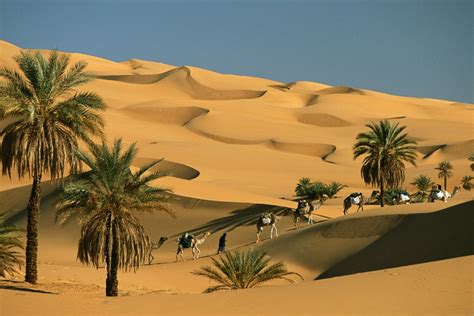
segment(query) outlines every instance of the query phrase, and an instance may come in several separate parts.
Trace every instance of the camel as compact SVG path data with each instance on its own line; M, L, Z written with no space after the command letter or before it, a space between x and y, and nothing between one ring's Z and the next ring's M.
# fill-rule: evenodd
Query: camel
M312 218L312 216L313 212L318 210L322 205L327 198L327 196L323 196L318 202L314 203L311 200L309 203L305 200L300 201L299 200L297 209L293 211L294 218L294 222L295 228L299 228L299 221L306 215L307 215L308 221L308 225L313 224L314 222Z
M154 256L152 255L152 251L160 248L168 239L168 237L160 237L158 243L152 243L152 247L150 248L149 255L149 260L148 264L152 264L152 263L154 260Z
M411 196L407 193L398 193L393 199L393 204L397 205L400 204L409 204L411 200Z
M283 218L281 217L283 216L278 216L272 213L264 213L262 214L261 214L259 219L256 225L257 227L257 235L256 233L257 238L256 243L260 242L260 237L259 239L260 234L263 230L264 225L265 226L271 226L270 235L270 239L274 238L273 237L273 230L275 230L276 237L278 237L278 231L277 233L276 223Z
M448 200L448 199L453 197L460 191L460 187L456 186L456 188L455 186L453 192L451 195L448 191L442 190L432 190L428 197L428 202L433 202L436 200L443 200L446 204Z
M199 258L200 250L197 246L202 244L206 241L207 237L211 235L211 233L209 232L205 232L202 236L202 237L198 239L193 236L186 233L185 235L178 239L178 247L176 255L176 263L178 260L178 255L180 256L183 261L185 261L184 256L184 249L188 248L192 248L193 260L195 260Z
M344 199L343 204L344 209L343 211L344 215L347 215L349 210L352 205L358 205L357 213L360 209L361 210L363 211L363 207L366 201L366 200L362 193L353 193Z

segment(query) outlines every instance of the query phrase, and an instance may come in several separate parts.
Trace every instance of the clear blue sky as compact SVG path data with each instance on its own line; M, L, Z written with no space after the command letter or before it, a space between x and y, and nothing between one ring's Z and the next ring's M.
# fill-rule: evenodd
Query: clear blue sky
M60 50L90 54L117 61L135 58L158 61L176 65L192 65L226 73L252 75L287 82L298 80L309 80L335 85L345 85L382 91L396 94L438 98L474 103L473 92L473 18L474 0L390 0L240 1L202 1L100 0L96 1L64 0L0 0L0 38L25 48L56 48Z

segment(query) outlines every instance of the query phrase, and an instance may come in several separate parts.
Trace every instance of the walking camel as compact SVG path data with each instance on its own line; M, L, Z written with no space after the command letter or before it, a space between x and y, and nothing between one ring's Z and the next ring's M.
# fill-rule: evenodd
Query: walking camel
M260 243L260 234L263 230L264 225L265 226L271 226L270 233L270 239L274 238L273 237L273 231L275 230L276 237L278 237L278 232L276 227L276 223L283 218L281 217L283 216L278 216L272 213L264 213L262 214L261 214L259 219L256 225L257 227L257 232L256 236L257 238L256 243Z
M308 225L313 224L314 222L312 217L313 213L314 212L321 208L322 205L327 198L327 197L328 196L324 195L323 196L318 202L314 203L311 200L309 203L305 200L300 201L299 200L297 209L293 211L294 218L293 223L294 221L295 228L299 228L299 221L305 217L306 215L308 219Z
M149 255L149 260L148 264L151 264L154 260L154 256L152 255L152 251L160 248L168 239L168 237L160 237L158 243L152 243L152 247L150 248Z
M445 202L445 204L448 200L448 199L453 197L460 191L460 187L456 186L456 188L455 186L453 192L451 195L448 191L442 190L437 190L431 191L431 192L428 197L428 202L433 202L436 200L441 200Z
M185 261L184 256L184 249L191 248L192 250L193 260L195 260L199 258L200 250L197 246L203 244L206 240L211 234L210 232L204 232L201 238L196 238L193 236L186 233L186 234L179 239L178 240L178 247L176 255L176 263L178 260L178 256L180 256L183 261Z
M411 197L409 193L405 192L400 192L399 194L398 192L392 200L394 205L405 204L410 204L411 200Z
M361 210L363 211L363 207L366 201L366 200L362 193L360 193L356 192L351 194L347 197L344 199L343 204L344 209L343 211L344 215L347 215L349 210L352 205L358 205L357 213L360 209Z

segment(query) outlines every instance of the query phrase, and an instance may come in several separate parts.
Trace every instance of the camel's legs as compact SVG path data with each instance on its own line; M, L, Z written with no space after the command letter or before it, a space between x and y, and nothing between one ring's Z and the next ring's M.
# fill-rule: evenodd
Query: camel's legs
M199 258L200 250L197 246L197 245L192 248L193 254L193 259L195 260Z
M257 231L256 235L257 239L256 238L256 243L259 243L260 241L260 237L259 239L260 234L263 230L263 227L257 226Z
M300 220L299 216L296 216L294 219L294 224L295 228L299 228L299 220Z
M275 230L275 236L278 237L278 233L277 228L275 224L272 224L272 228L271 232L274 230L273 229ZM272 238L272 233L271 233L271 240Z
M178 260L178 256L180 256L183 262L184 260L185 262L184 255L184 248L180 245L179 244L176 256L176 263Z

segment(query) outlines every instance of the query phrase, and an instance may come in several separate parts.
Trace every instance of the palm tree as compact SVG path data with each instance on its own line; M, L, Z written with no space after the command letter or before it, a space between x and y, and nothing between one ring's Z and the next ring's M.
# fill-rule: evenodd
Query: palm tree
M82 263L96 267L105 262L107 272L106 291L106 296L118 296L118 291L117 271L121 269L126 271L131 268L135 270L148 259L152 246L151 242L145 230L134 213L161 210L173 215L166 202L169 190L150 186L150 182L162 177L163 173L150 171L161 160L155 161L144 166L136 172L131 172L130 168L137 151L135 143L122 152L122 140L118 138L110 149L104 142L100 145L90 144L91 157L79 150L78 158L90 168L89 172L74 178L69 182L65 184L61 197L56 204L56 220L62 224L74 215L78 215L82 225L78 249L78 258Z
M17 233L22 231L21 229L15 226L10 226L5 224L5 214L1 214L0 217L0 276L4 278L8 275L13 275L17 273L22 264L22 260L20 258L20 254L17 250L17 248L23 249L23 245Z
M473 185L471 182L474 178L473 176L467 175L468 176L464 176L461 180L462 187L466 190L470 191L472 189Z
M424 192L429 191L434 183L429 176L421 174L413 180L410 184L415 186L419 191Z
M337 182L334 181L327 185L325 185L325 193L329 198L333 198L340 190L347 187L347 185L344 185L338 182Z
M423 202L427 197L427 193L431 188L434 184L434 183L429 176L421 174L413 180L410 184L416 187L418 191L416 194L416 201L421 202Z
M361 175L365 183L380 187L380 196L384 197L384 192L385 188L392 188L401 186L405 177L405 167L404 162L408 162L415 166L417 155L415 149L416 141L409 138L404 131L406 127L404 126L399 127L399 123L392 125L389 121L385 120L378 123L371 123L365 126L371 131L358 134L356 138L356 142L353 148L354 159L360 156L365 155L361 169ZM384 199L381 199L381 206L384 207Z
M452 177L453 173L451 170L453 170L453 168L452 164L448 161L441 161L435 169L439 171L438 176L438 178L443 178L444 180L444 190L447 191L447 179L451 177Z
M295 281L287 277L290 275L295 275L302 279L301 275L297 273L288 271L282 262L278 262L270 265L270 260L266 253L251 249L246 252L242 252L236 251L226 252L224 257L220 257L219 260L212 258L213 263L217 270L209 266L205 266L198 270L192 272L192 274L206 277L219 283L219 285L207 288L204 292L207 293L225 289L233 290L251 288L255 287L271 280L282 279L291 282Z
M74 170L80 166L74 154L80 141L88 141L92 135L102 136L103 121L97 113L105 108L101 98L95 94L88 92L75 92L74 88L89 81L93 78L84 71L87 64L81 61L69 67L69 56L53 51L47 60L41 53L23 52L14 58L21 72L4 67L0 69L0 78L5 79L0 86L1 114L0 119L10 119L9 123L0 131L2 172L12 177L12 169L21 177L27 176L32 178L33 182L27 209L28 218L27 225L26 266L25 280L35 285L37 278L38 226L41 197L41 181L43 174L49 174L52 179L62 177L67 168Z
M311 179L307 177L304 177L300 179L296 186L295 191L296 195L299 197L303 197L307 196L310 189L312 185Z

